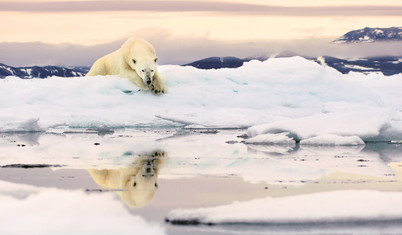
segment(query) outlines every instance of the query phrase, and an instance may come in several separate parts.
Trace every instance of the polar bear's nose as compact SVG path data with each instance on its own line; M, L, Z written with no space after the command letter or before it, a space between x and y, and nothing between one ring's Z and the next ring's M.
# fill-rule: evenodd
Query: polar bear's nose
M151 84L151 81L149 80L148 79L147 84Z

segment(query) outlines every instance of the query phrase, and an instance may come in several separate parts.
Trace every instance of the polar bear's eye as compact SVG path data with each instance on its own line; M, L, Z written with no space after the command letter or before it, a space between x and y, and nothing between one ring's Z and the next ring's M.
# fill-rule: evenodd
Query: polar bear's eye
M143 74L145 71L143 68L142 70Z
M133 185L135 188L137 184L135 181Z
M151 72L153 73L154 71L152 68Z
M133 61L134 65L136 62L136 60L134 58Z

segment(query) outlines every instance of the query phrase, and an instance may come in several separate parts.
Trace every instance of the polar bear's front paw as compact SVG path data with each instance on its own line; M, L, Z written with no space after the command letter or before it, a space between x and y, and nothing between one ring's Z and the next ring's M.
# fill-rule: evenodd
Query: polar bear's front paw
M161 94L165 93L165 90L163 89L160 90L154 89L151 90L155 93L153 94Z
M152 153L152 157L165 157L165 155L168 155L163 151L155 151Z
M154 94L163 94L167 92L167 91L166 87L164 87L158 86L153 84L152 86L151 84L151 90L152 90Z

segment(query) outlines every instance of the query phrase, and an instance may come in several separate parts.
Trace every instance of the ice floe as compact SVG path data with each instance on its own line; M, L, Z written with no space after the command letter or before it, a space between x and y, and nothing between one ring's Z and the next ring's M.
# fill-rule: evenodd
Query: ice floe
M363 141L380 140L402 140L402 99L400 95L402 88L402 74L387 77L381 74L367 74L352 73L344 75L331 68L326 67L299 57L273 58L263 62L251 61L236 69L201 70L197 68L168 65L160 66L160 71L166 78L170 93L158 96L146 91L138 91L137 87L129 81L115 76L101 76L78 78L56 78L24 80L12 77L0 80L0 132L54 131L87 130L146 127L151 128L159 127L234 128L249 128L248 133L250 137L266 135L253 139L253 143L278 142L267 139L267 134L289 133L288 137L296 141L322 136L335 135L341 137L359 136ZM356 144L355 139L350 143L345 140L333 144Z

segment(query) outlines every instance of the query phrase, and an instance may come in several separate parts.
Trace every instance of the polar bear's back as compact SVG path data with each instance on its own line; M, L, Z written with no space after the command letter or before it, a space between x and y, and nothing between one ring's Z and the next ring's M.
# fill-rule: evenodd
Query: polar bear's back
M115 51L102 57L96 61L95 62L92 66L90 70L87 74L87 76L104 75L116 75L120 73L120 62L121 56L120 49L119 49Z
M156 57L156 55L154 47L150 43L143 39L134 37L131 37L123 44L120 50L121 50L123 57L127 57L129 55L135 55L139 57L145 56L150 57Z

